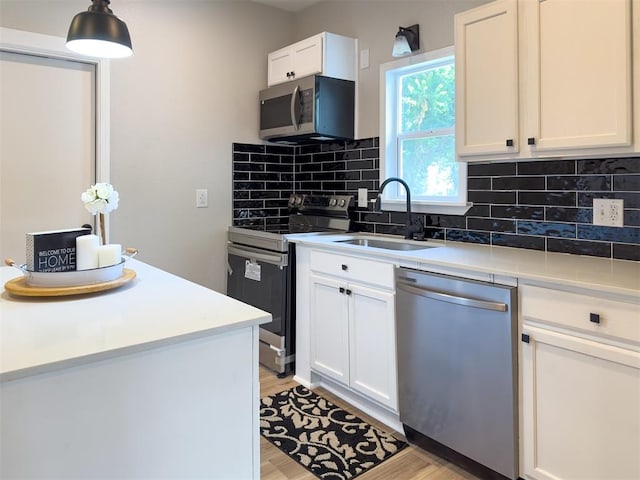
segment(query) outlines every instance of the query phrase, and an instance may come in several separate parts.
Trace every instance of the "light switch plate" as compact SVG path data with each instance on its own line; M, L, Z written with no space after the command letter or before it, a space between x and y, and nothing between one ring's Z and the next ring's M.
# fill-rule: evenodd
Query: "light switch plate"
M368 192L367 188L358 188L358 207L361 208L367 208L367 202Z
M208 207L208 190L206 189L197 189L196 192L196 207L199 208L204 208Z
M365 69L369 68L369 62L370 62L369 58L370 54L369 49L364 49L360 50L360 69Z

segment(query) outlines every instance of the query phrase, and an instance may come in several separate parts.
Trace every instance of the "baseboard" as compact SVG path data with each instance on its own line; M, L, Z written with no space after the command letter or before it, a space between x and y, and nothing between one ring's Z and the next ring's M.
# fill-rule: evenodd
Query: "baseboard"
M324 388L378 421L404 436L403 426L400 421L398 413L369 400L361 395L329 379L322 377L317 377L317 381L314 385Z
M321 386L320 382L316 381L310 381L304 378L294 375L293 380L305 387L309 389L313 389L318 387Z

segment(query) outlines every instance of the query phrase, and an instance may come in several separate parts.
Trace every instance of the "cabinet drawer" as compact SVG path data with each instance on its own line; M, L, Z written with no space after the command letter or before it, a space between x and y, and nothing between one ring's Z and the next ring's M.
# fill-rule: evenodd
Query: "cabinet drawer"
M640 305L632 303L611 300L527 285L521 285L519 289L521 297L521 309L524 321L531 320L536 320L589 333L607 336L626 341L640 344Z
M380 286L389 289L393 289L394 281L393 273L394 269L393 264L381 262L343 255L319 251L311 251L310 262L311 268L313 271L363 283Z

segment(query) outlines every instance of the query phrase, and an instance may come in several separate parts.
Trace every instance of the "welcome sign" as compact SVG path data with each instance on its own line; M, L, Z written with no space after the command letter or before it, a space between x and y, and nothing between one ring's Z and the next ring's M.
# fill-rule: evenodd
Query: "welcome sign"
M27 269L31 271L48 272L59 272L76 270L76 237L91 234L91 228L78 228L29 233L26 234L26 261Z

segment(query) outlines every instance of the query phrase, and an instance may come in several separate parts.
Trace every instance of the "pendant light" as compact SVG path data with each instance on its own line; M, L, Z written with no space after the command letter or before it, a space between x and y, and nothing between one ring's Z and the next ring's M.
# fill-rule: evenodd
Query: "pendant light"
M408 27L399 27L399 30L395 37L392 53L392 57L401 57L410 54L419 49L419 25L418 24Z
M129 32L125 23L113 14L112 10L109 8L110 0L91 0L92 4L87 11L79 13L73 18L68 31L66 46L74 52L93 57L106 58L122 58L130 56L133 52Z

